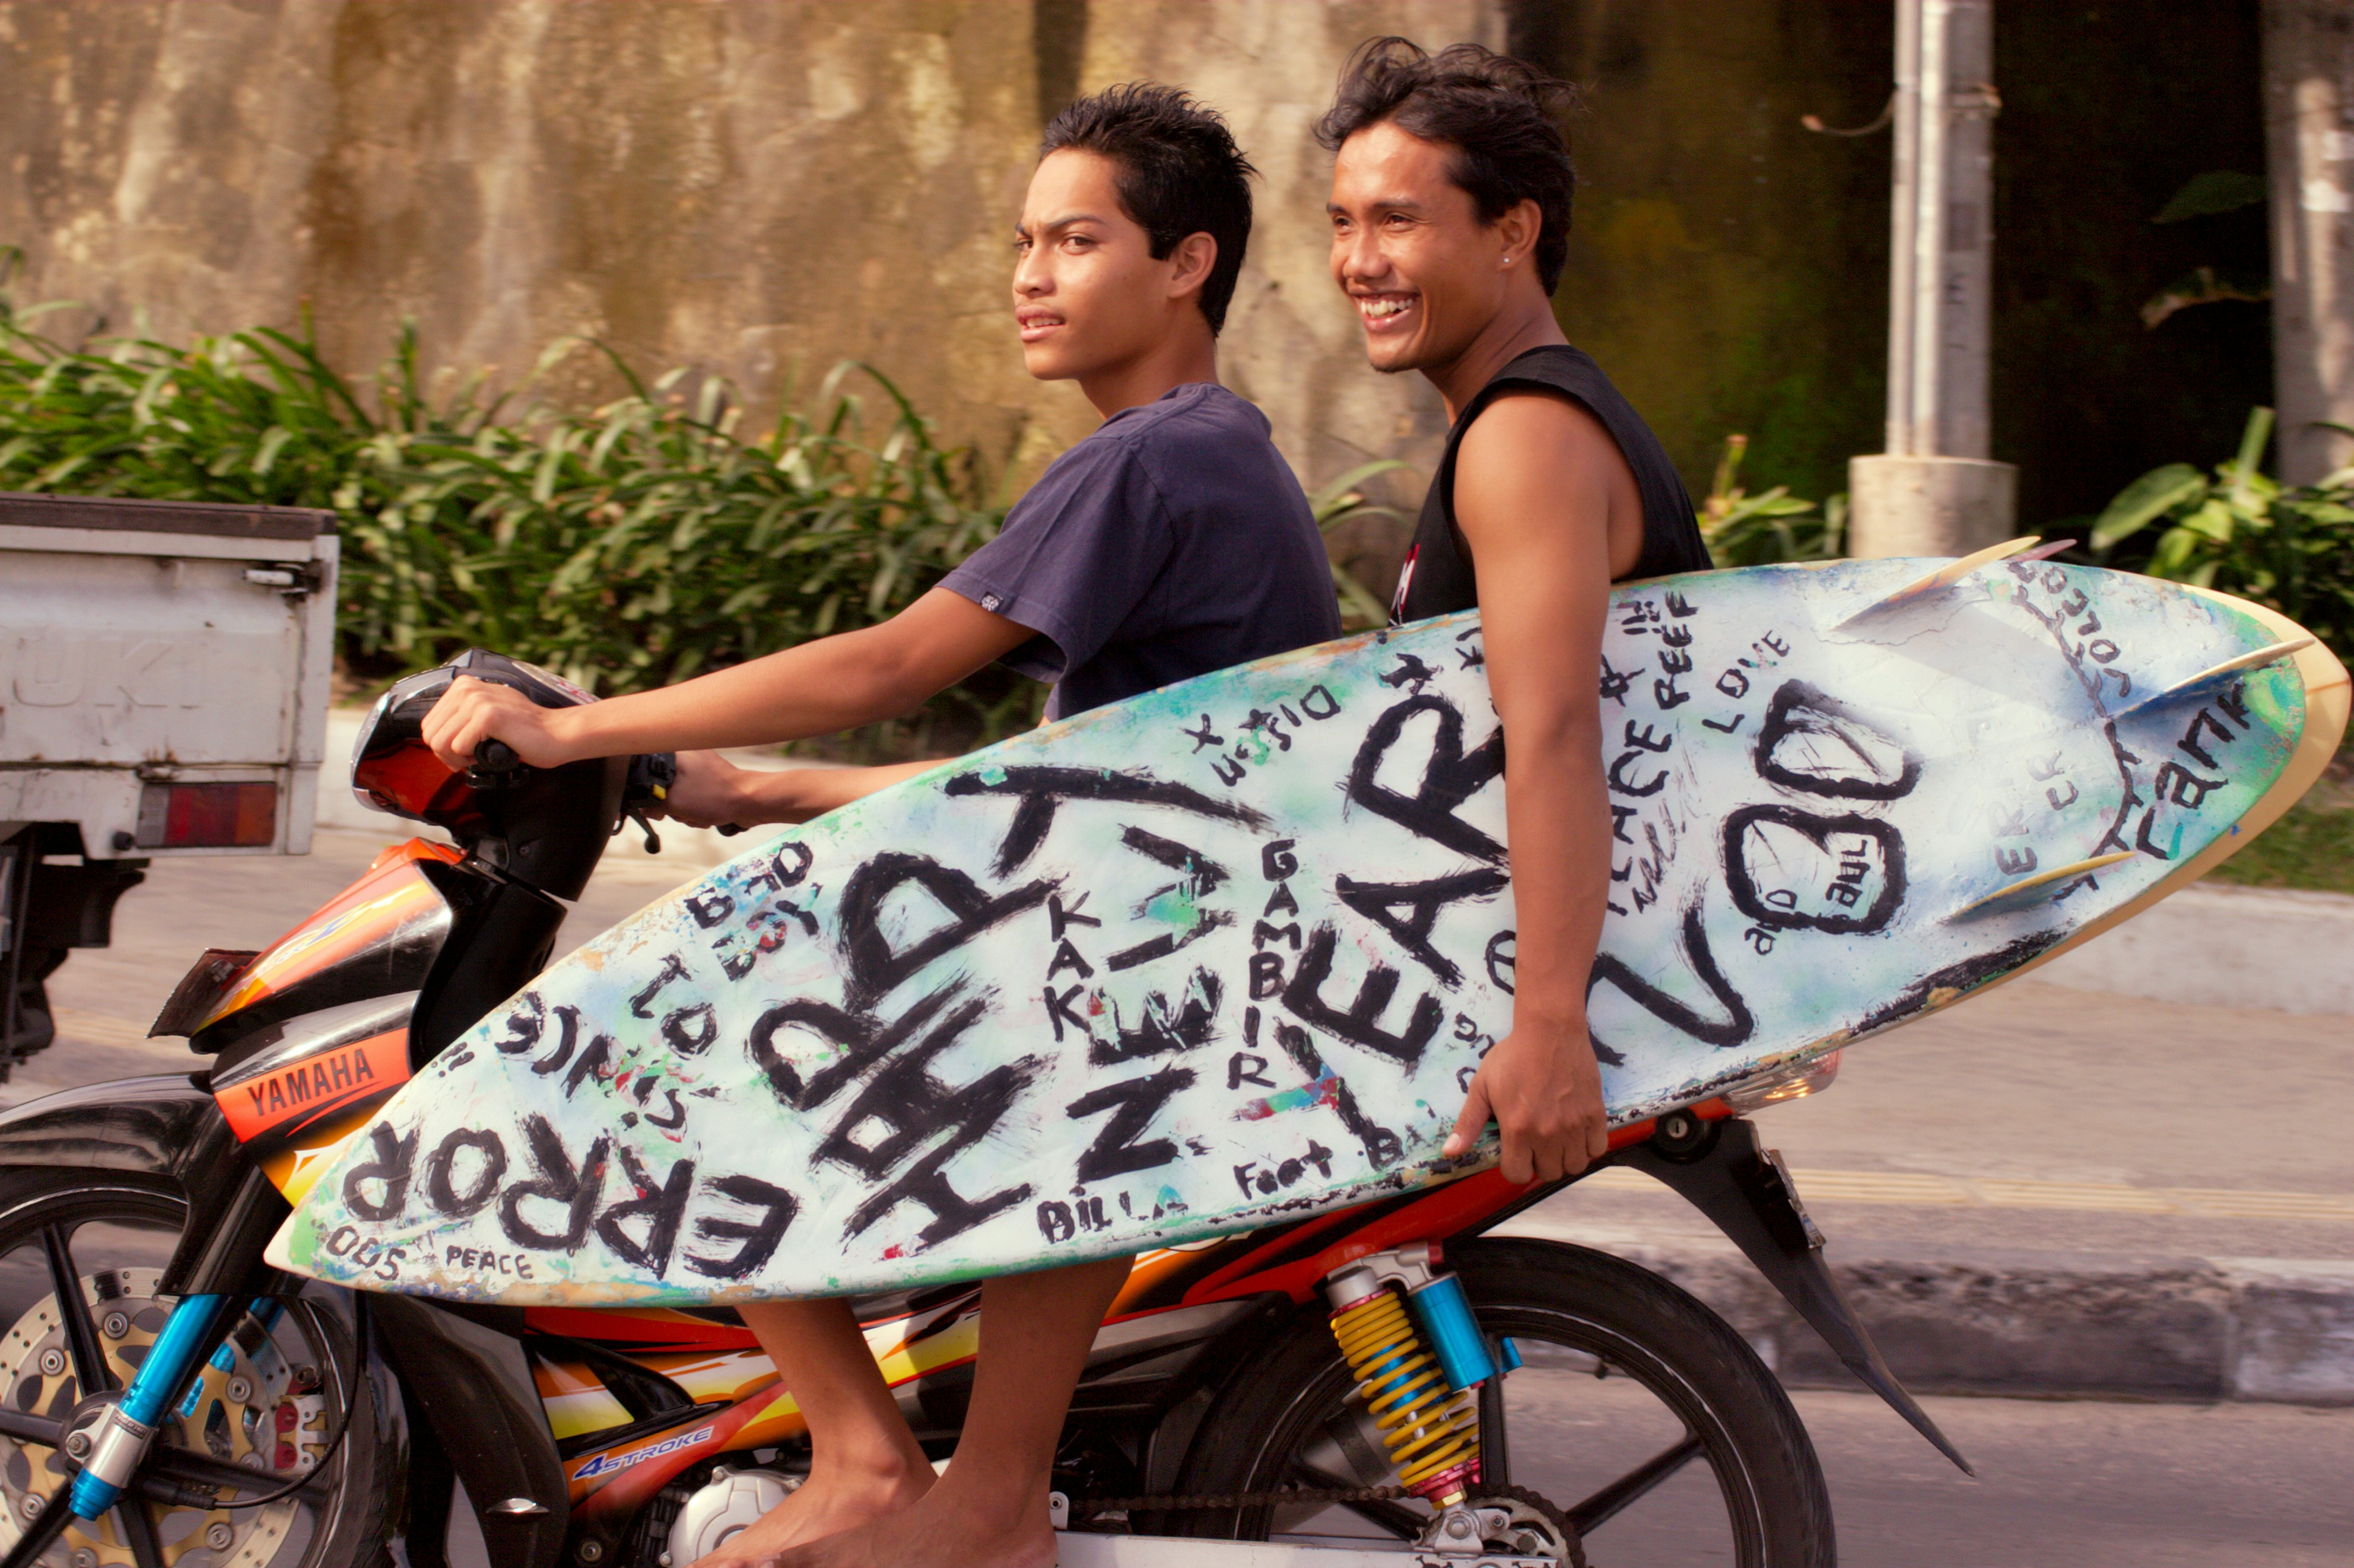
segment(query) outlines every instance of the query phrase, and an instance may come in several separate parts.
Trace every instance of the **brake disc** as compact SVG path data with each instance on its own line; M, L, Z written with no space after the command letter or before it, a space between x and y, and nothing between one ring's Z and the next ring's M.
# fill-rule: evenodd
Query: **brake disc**
M157 1439L270 1476L292 1478L322 1463L333 1435L316 1364L289 1364L275 1340L247 1316L202 1372L192 1396L166 1416ZM284 1545L299 1510L290 1498L258 1509L202 1510L183 1506L148 1505L164 1561L173 1568L264 1568ZM56 1297L46 1296L0 1335L0 1396L14 1409L65 1420L93 1406L77 1383ZM119 1385L127 1385L171 1312L155 1296L160 1269L131 1266L84 1276L101 1348ZM43 1445L0 1436L0 1551L13 1545L52 1492L74 1472L66 1456ZM40 1561L48 1568L93 1568L134 1563L116 1515L72 1525Z

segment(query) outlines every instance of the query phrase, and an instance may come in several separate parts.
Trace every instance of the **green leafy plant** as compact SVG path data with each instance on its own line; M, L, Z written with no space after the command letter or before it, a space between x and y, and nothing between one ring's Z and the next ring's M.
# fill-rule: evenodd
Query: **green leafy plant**
M674 371L649 386L601 344L569 339L548 349L534 377L567 354L601 354L626 391L587 414L489 390L483 378L426 377L410 329L368 387L354 387L323 362L306 323L294 334L264 329L175 345L133 337L69 345L34 331L37 310L14 314L0 296L0 488L333 508L342 519L344 548L339 627L345 656L363 676L380 680L477 642L544 662L593 690L625 691L663 683L895 614L996 532L1003 514L972 451L943 450L899 390L872 367L845 363L825 379L809 413L788 408L759 436L745 440L725 384ZM871 755L986 739L1035 720L1039 689L1000 672L984 672L912 718L868 736L857 753ZM883 392L873 419L854 378Z
M2259 302L2271 299L2269 282L2260 264L2202 264L2166 286L2141 307L2145 326L2153 330L2183 309L2226 301ZM2168 225L2218 217L2267 205L2269 188L2262 176L2223 169L2193 175L2150 221L2155 224ZM2253 216L2232 219L2211 238L2220 243L2251 238L2261 229Z
M2088 543L2097 558L2137 566L2151 576L2221 589L2266 605L2305 625L2343 658L2354 652L2354 469L2342 470L2312 487L2285 488L2258 466L2273 429L2274 411L2261 408L2251 412L2238 452L2209 477L2187 463L2169 464L2147 473L2122 491L2096 520ZM2159 524L2164 527L2145 559L2134 561L2126 546Z
M1370 500L1361 489L1368 481L1387 472L1408 469L1410 465L1397 460L1374 460L1346 471L1321 485L1308 497L1319 529L1327 535L1344 523L1376 517L1400 518L1402 514L1394 508ZM1387 624L1389 609L1337 561L1331 563L1331 580L1340 600L1344 628L1361 630Z
M1821 504L1790 495L1787 486L1777 485L1756 495L1749 495L1737 480L1749 440L1744 434L1728 435L1714 473L1711 491L1699 508L1698 520L1704 541L1716 566L1729 567L1837 558L1842 551L1848 497L1836 493Z

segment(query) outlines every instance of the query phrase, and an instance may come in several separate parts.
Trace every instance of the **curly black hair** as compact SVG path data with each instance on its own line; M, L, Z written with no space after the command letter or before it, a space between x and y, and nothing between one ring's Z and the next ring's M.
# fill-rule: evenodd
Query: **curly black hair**
M1533 257L1541 283L1551 294L1565 266L1575 179L1568 141L1553 112L1575 97L1571 86L1524 62L1469 42L1453 44L1434 56L1403 37L1371 38L1352 52L1341 72L1333 105L1316 125L1317 141L1328 151L1337 151L1352 134L1386 120L1418 138L1452 146L1454 182L1473 197L1483 222L1492 223L1522 200L1536 200L1543 221Z
M1221 331L1245 256L1253 218L1248 178L1257 173L1240 150L1222 116L1178 89L1140 81L1113 87L1070 103L1045 127L1039 155L1065 149L1091 152L1110 159L1117 167L1116 186L1125 214L1147 231L1154 258L1166 258L1177 244L1193 233L1207 233L1215 240L1216 257L1200 294L1200 305L1214 334Z

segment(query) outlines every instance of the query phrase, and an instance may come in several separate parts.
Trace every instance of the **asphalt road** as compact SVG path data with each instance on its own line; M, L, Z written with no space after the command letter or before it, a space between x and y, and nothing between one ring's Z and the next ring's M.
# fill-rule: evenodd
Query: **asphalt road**
M2343 1194L2354 1180L2344 1128L2354 1110L2354 1063L2346 1022L2249 1010L2170 1007L2021 982L1855 1051L1833 1093L1769 1112L1761 1124L1802 1169L2049 1178L2094 1183ZM1820 1452L1835 1500L1843 1563L1866 1568L1989 1567L2354 1564L2354 1410L1966 1399L1924 1401L1982 1471L1963 1478L1868 1394L1803 1391L1795 1396ZM68 1037L0 1086L0 1101L131 1073L185 1070L191 1060L177 1044L140 1040L146 1021L201 948L260 948L351 881L387 838L334 832L308 859L163 863L121 906L112 948L76 953L52 986ZM2345 1255L2354 1230L2340 1222L2211 1222L2094 1212L1878 1203L1839 1213L1847 1226L2030 1245L2160 1244L2306 1256ZM1515 1464L1524 1483L1573 1494L1598 1443L1625 1430L1613 1383L1532 1366L1516 1385ZM1686 1474L1595 1538L1596 1566L1730 1561ZM568 949L694 872L630 850L614 855L567 923L558 946ZM461 1542L458 1561L482 1565L478 1547Z
M2342 1568L2354 1559L2354 1411L2253 1405L2197 1406L1930 1397L1923 1404L1980 1468L1978 1480L1960 1476L1872 1395L1805 1391L1794 1396L1829 1478L1843 1568ZM1592 1537L1586 1547L1591 1568L1699 1568L1733 1560L1713 1501L1690 1470ZM1553 1495L1584 1446L1609 1436L1612 1402L1594 1400L1590 1378L1528 1367L1517 1378L1560 1379L1514 1426L1515 1478ZM492 1568L468 1520L452 1532L452 1568Z

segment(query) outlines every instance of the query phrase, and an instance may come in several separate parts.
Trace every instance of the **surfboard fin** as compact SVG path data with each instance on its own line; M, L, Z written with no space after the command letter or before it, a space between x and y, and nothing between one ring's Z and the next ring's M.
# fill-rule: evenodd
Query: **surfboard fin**
M2206 693L2231 676L2287 658L2317 643L2315 637L2307 636L2251 651L2224 661L2151 694L2111 716L2120 719L2144 709Z
M2021 563L2039 561L2048 559L2076 545L2078 541L2073 538L2046 541L2017 556L2015 559Z
M1914 606L1946 591L1985 567L2032 551L2041 542L2041 536L2030 535L2009 540L1949 562L1853 612L1833 630L1843 630ZM2065 542L2059 542L2053 548L2065 548Z
M2020 907L2030 902L2027 895L2059 881L2090 874L2135 857L2131 851L2108 853L2039 872L1998 889L1957 908L1946 916L1948 922L1962 921L1988 914Z

